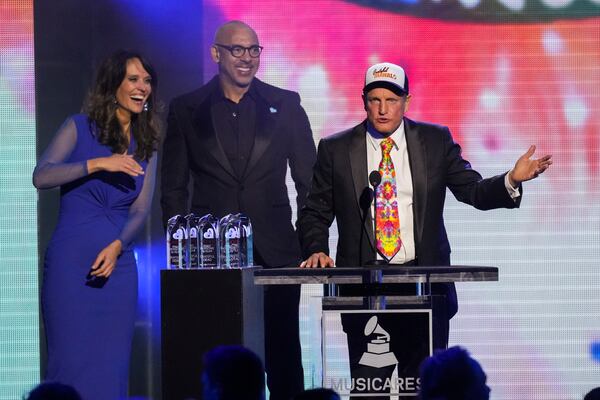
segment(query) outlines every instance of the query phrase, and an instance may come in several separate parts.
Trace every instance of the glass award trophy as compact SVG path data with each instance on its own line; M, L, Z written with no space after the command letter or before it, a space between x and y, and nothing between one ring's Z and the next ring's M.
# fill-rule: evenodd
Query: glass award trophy
M250 219L245 214L238 214L240 226L240 266L243 267L249 266L253 266L253 236L252 225Z
M201 268L217 268L219 264L220 249L219 244L219 220L211 214L208 214L199 219L198 226L198 240L199 262Z
M235 268L240 266L240 248L239 244L240 240L240 229L239 218L237 215L229 214L220 219L219 225L220 257L219 261L220 263L220 268Z
M185 216L186 222L186 227L188 238L188 256L187 258L188 262L187 266L191 269L195 269L200 267L199 262L199 247L198 226L200 218L193 213L188 214L190 215Z
M188 236L187 238L187 222L185 218L180 215L175 215L168 220L166 237L167 257L167 269L182 269L186 268L187 262L186 258Z

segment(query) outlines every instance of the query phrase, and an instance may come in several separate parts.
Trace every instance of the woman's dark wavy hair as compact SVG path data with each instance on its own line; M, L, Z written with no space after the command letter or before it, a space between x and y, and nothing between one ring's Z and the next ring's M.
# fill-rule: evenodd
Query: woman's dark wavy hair
M82 110L87 114L90 121L96 125L97 139L101 144L109 146L113 153L122 154L128 149L127 139L122 135L121 130L116 114L118 106L116 102L116 92L126 76L126 67L129 60L137 58L151 77L151 86L152 90L147 100L147 110L137 114L132 113L131 131L137 145L134 156L140 160L148 160L157 149L159 141L159 121L155 114L157 106L156 96L158 80L154 68L145 58L138 53L125 50L119 50L107 58L99 67L94 85L88 94Z

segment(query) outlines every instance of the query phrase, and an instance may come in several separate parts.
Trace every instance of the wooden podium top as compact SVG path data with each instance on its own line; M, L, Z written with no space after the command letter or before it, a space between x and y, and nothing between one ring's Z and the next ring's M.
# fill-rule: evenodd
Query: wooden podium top
M498 268L486 266L413 266L409 267L403 266L383 266L355 268L285 268L263 269L254 271L254 282L261 285L286 284L358 284L371 280L374 274L379 275L378 281L385 283L431 283L485 281L498 281Z

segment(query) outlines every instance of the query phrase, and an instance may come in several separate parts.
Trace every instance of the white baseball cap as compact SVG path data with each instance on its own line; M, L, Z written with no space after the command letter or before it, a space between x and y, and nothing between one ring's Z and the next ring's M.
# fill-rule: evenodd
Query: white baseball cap
M365 85L362 92L365 94L372 89L378 87L382 87L388 89L401 96L409 94L408 79L403 68L394 64L385 62L387 63L379 63L372 66L367 70L365 77Z

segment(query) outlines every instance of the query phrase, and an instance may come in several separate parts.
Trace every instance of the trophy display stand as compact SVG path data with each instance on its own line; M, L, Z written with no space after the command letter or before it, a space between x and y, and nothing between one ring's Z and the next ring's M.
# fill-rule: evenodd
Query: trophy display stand
M254 274L260 267L225 269L199 269L161 270L161 340L162 362L162 398L172 400L201 399L201 378L203 353L219 345L242 345L255 351L264 361L263 288L254 284Z
M494 267L472 266L373 266L359 268L321 268L309 269L291 268L259 270L254 273L254 281L257 285L326 284L321 306L321 386L332 388L344 398L382 397L415 398L418 391L418 368L423 359L432 354L434 346L439 349L441 341L433 328L436 317L440 321L447 317L444 297L432 294L432 283L498 281L498 269Z

